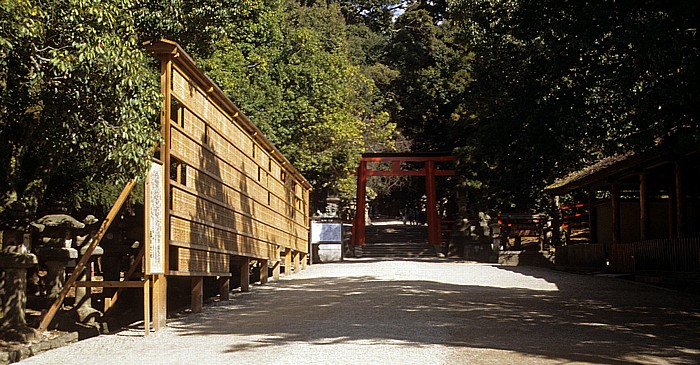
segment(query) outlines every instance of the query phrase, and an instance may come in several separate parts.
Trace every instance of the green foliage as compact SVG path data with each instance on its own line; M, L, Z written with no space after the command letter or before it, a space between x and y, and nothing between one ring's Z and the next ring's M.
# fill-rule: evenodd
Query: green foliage
M157 119L159 96L158 78L137 39L129 2L87 0L36 2L3 0L0 17L0 163L3 167L0 175L0 220L7 222L10 207L30 216L50 205L78 206L81 196L89 195L89 190L103 184L119 184L144 172L149 162L149 152L160 137Z
M689 1L664 2L658 1L629 2L605 1L590 3L571 1L548 1L484 0L480 1L457 1L451 4L450 15L462 31L457 39L476 54L473 65L475 83L471 84L461 106L464 115L459 152L464 184L471 189L470 197L480 202L482 208L513 210L541 209L544 205L543 187L565 173L619 151L653 147L673 131L693 129L697 137L698 50L696 46L697 3Z
M351 41L361 41L359 36L351 36L338 5L321 3L305 7L294 1L267 1L253 17L232 19L223 29L222 36L203 53L195 53L200 65L313 185L318 193L325 194L325 189L352 184L355 179L352 175L361 154L368 148L390 147L395 127L383 110L373 80L366 76L360 65L353 63Z

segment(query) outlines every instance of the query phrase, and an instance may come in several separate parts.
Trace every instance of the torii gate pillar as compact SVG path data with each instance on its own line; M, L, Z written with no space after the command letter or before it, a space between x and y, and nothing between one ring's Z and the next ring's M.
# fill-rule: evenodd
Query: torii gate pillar
M356 200L357 204L355 216L352 228L352 232L353 244L357 246L363 246L365 243L365 226L366 196L366 173L367 161L361 161L357 171L357 196Z

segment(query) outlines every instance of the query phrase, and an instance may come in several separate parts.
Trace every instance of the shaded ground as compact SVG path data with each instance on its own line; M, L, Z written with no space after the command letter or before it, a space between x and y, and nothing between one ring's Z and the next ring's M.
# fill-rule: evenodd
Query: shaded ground
M193 364L246 363L269 364L298 363L321 364L492 364L560 364L567 363L618 364L648 363L659 364L700 364L700 297L651 287L608 277L585 276L527 267L503 267L442 260L405 260L385 261L355 260L337 264L314 265L302 273L262 287L254 287L251 293L236 293L231 301L212 303L202 313L169 320L167 329L144 338L139 327L114 335L100 336L30 358L25 364Z

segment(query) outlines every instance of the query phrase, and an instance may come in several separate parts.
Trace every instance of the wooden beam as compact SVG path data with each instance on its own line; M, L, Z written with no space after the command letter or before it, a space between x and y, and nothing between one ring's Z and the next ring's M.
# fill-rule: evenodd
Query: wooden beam
M143 260L145 252L145 244L142 244L140 249L129 269L125 275L125 281L132 279L136 270L139 266L143 264ZM120 287L113 295L111 298L105 298L105 312L107 312L116 305L120 295L124 288Z
M38 328L39 332L43 332L47 330L51 322L58 311L70 289L80 276L85 268L94 251L119 212L123 204L128 197L135 184L135 180L131 179L125 186L114 204L108 214L103 221L93 240L87 248L85 254L80 258L73 271L67 280L62 290L42 319Z
M72 285L75 287L87 287L94 288L92 287L105 288L141 288L145 285L143 280L139 280L137 281L77 281Z
M417 170L401 170L397 171L391 170L366 170L366 176L426 176L428 172L424 169ZM457 171L453 170L448 170L434 169L433 174L435 176L455 176Z
M250 259L244 256L240 261L238 266L240 275L240 287L242 292L250 292Z

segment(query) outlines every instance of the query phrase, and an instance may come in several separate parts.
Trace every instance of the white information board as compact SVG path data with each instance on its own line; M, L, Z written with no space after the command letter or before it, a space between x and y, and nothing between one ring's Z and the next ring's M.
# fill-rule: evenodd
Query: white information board
M147 212L147 227L148 233L146 245L146 274L150 275L155 274L163 274L165 267L165 234L164 229L165 217L164 194L164 169L162 164L153 161L148 176L145 197Z
M327 242L329 243L333 242L342 243L342 223L333 223L315 222L311 222L311 243Z

